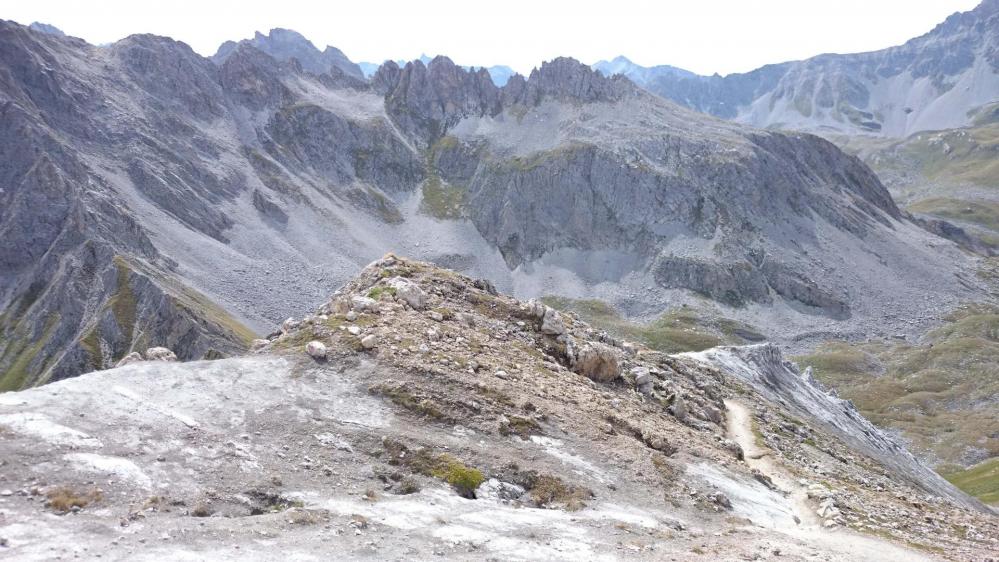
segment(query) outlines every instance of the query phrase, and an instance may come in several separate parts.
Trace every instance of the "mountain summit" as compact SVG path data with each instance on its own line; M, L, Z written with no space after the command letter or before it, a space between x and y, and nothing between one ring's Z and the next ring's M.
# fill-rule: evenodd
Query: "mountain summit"
M307 39L297 32L288 29L274 28L266 36L257 31L252 39L237 42L229 41L222 44L212 59L217 63L222 63L239 44L247 44L279 60L296 59L306 71L316 74L328 73L335 68L354 78L363 79L364 75L358 65L352 62L337 48L328 45L322 52Z

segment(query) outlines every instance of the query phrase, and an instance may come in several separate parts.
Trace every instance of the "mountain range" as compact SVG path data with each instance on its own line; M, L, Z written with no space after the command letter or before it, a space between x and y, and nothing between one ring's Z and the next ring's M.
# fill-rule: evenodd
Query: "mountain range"
M281 28L224 44L209 58L170 38L143 34L98 47L46 25L0 21L0 385L0 467L0 548L32 560L71 554L48 544L51 536L73 536L77 548L125 556L217 558L219 537L230 537L244 556L268 557L276 541L296 553L328 553L327 531L349 557L507 557L662 559L665 547L690 556L849 560L980 559L999 546L988 502L996 502L999 443L999 196L999 109L996 48L999 0L989 0L897 48L771 65L746 74L704 77L670 66L641 67L622 57L589 66L562 56L521 75L505 67L462 67L444 55L369 65Z
M368 82L345 70L334 48L320 52L295 34L279 32L223 47L214 59L202 58L183 43L148 35L131 36L106 48L5 22L1 28L5 131L4 178L2 307L4 388L14 388L109 366L133 349L156 341L180 349L185 359L228 354L290 313L314 305L360 265L393 248L481 274L519 295L598 296L639 313L706 298L731 309L735 316L777 315L785 327L774 338L800 338L833 320L854 333L895 328L869 324L887 305L915 311L911 303L933 302L941 308L983 292L973 275L974 264L958 247L925 231L902 214L870 169L816 136L759 131L692 112L647 92L623 77L606 77L571 59L558 59L497 88L486 70L466 71L444 57L404 65L386 62ZM309 71L293 53L304 53L314 71ZM920 303L915 320L931 319ZM872 288L871 274L885 281Z
M952 15L929 32L902 45L878 51L846 55L826 54L799 61L770 64L747 73L706 76L695 75L669 66L641 67L622 58L596 63L594 68L607 72L620 72L645 88L695 110L759 127L774 127L828 133L841 133L904 137L919 131L961 127L971 123L971 112L996 99L999 83L999 2L985 0L973 10Z

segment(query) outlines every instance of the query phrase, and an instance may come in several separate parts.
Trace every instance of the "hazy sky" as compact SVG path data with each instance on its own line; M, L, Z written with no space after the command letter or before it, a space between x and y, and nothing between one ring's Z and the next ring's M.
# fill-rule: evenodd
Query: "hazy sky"
M254 31L280 27L296 29L318 46L335 45L355 61L379 62L387 58L414 58L422 54L448 54L456 63L478 65L508 64L522 73L555 56L568 55L588 63L622 54L643 65L670 64L703 74L743 72L765 64L803 58L825 52L854 52L886 48L928 31L951 13L972 9L979 0L612 0L599 2L526 0L494 0L486 3L469 0L355 0L348 2L310 2L299 0L173 1L111 0L0 0L0 17L26 24L37 20L55 25L64 31L94 43L107 43L136 32L154 33L185 41L201 54L211 55L224 40L251 37Z

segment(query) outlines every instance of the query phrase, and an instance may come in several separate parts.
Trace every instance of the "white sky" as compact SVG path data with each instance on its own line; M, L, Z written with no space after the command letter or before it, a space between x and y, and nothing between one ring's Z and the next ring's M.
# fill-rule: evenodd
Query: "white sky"
M523 73L545 60L566 54L588 63L622 54L642 65L669 64L703 74L742 72L770 63L803 58L826 52L859 52L892 46L928 31L952 12L971 10L980 0L633 0L589 1L499 0L478 3L471 0L353 0L349 2L288 0L171 0L0 0L0 17L26 24L39 20L94 43L108 43L133 33L154 33L185 41L201 54L211 55L224 40L251 37L254 31L283 26L300 32L321 48L328 44L341 48L354 62L417 57L422 53L448 55L458 64L483 65L506 64Z

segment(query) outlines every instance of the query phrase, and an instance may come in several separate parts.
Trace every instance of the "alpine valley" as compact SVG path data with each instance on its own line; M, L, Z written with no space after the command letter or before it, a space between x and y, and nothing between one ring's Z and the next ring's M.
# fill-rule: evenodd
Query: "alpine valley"
M348 559L595 559L986 560L999 548L999 414L999 0L986 0L899 47L769 65L745 74L702 76L671 66L641 67L622 57L589 66L567 56L545 62L524 77L505 67L460 66L447 57L359 64L286 28L226 42L209 58L168 37L135 35L98 47L48 25L0 21L0 470L0 557L108 556L113 559L251 559L341 557Z

